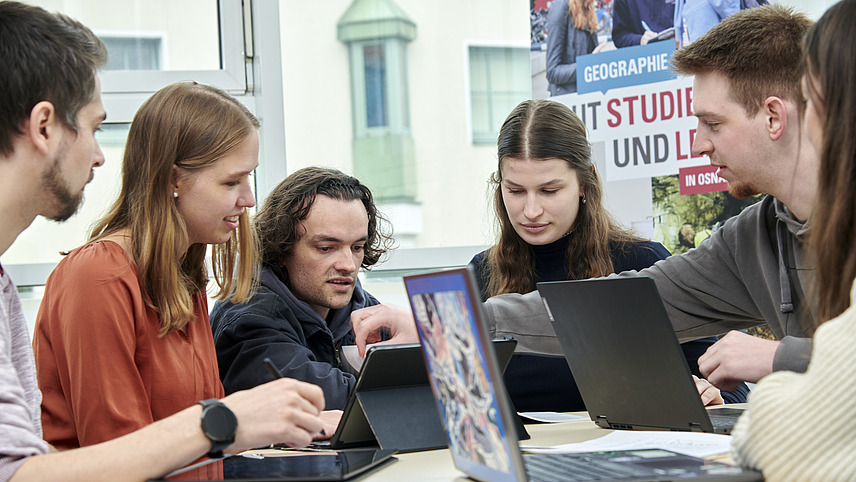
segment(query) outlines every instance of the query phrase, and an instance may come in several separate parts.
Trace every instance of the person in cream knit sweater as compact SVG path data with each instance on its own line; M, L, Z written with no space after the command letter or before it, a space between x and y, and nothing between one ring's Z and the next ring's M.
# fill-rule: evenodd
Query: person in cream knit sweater
M815 333L813 355L807 371L803 374L781 371L765 377L750 393L748 411L742 415L733 431L732 451L734 459L741 465L762 470L766 480L852 480L856 475L856 416L856 384L842 381L841 374L856 366L856 307L851 307L839 317L821 325ZM856 284L850 299L856 301Z
M819 326L814 335L812 358L805 374L779 372L764 378L749 397L749 411L742 416L733 433L733 457L742 465L762 470L766 480L856 480L856 418L856 385L841 376L856 369L856 283L856 252L851 248L856 234L856 113L856 92L852 89L856 78L856 36L852 30L856 20L856 0L842 0L829 9L807 33L804 44L805 64L802 87L806 100L804 127L808 140L820 158L817 195L811 217L810 250L816 257L816 282L813 294L819 321L830 320Z

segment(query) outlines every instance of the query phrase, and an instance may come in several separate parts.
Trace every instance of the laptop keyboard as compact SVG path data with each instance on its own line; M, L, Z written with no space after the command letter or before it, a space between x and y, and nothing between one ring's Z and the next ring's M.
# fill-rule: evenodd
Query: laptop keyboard
M584 455L572 453L562 454L542 454L528 455L523 457L529 480L533 482L562 480L575 481L604 480L617 480L634 478L651 474L647 470L635 468L630 465L621 465L591 458Z
M742 409L722 408L717 408L715 409L708 410L708 415L713 426L717 432L721 432L730 433L732 428L736 423L739 416L743 411Z
M731 430L736 423L737 419L726 415L709 415L710 420L714 428L717 432L726 431L726 433L730 433Z

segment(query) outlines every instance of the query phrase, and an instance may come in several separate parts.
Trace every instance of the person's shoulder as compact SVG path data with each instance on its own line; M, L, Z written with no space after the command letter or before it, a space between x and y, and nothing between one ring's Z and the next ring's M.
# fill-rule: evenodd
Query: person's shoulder
M231 325L241 325L245 323L257 323L260 319L267 323L282 317L280 312L289 310L280 297L265 285L259 285L249 299L240 303L233 302L231 298L216 301L209 315L209 322L215 330L215 337L218 335L218 330Z
M475 267L478 267L483 263L487 256L488 250L484 250L474 255L470 261L469 264Z
M782 205L781 201L770 195L766 195L759 201L746 207L738 214L725 221L723 227L733 224L757 224L760 220L764 220L769 214L775 215L776 205Z
M655 255L663 257L667 257L672 254L659 242L645 239L636 239L624 243L622 251L637 254ZM610 249L615 249L613 244Z
M627 244L635 249L645 249L661 251L667 249L660 242L652 240L646 239L638 239L630 242Z
M118 278L127 278L136 280L136 267L123 248L113 241L102 240L89 243L74 250L62 259L53 272L51 278L61 277L70 280L74 280L75 283L87 280L94 281L105 281Z
M745 208L739 213L725 220L719 228L714 229L709 239L728 244L743 243L747 237L754 239L764 232L768 232L775 227L776 205L782 203L771 195L767 195L759 201Z
M117 243L111 240L97 240L86 244L73 250L66 256L65 260L79 259L85 262L122 263L129 263L130 259L124 249Z
M649 267L658 261L671 256L671 253L660 243L655 241L639 239L626 242L620 245L614 244L610 245L614 267L616 273L629 270L640 270Z
M227 316L235 316L245 312L259 311L261 307L268 306L272 304L278 304L276 300L282 299L266 285L260 284L254 291L248 300L238 303L234 302L231 296L224 300L219 300L215 302L210 315L211 319Z
M815 333L815 341L819 338L828 337L848 340L848 343L856 343L856 279L851 286L850 294L851 304L846 310L836 317L821 324L817 329Z
M490 270L488 256L489 249L476 254L469 263L469 265L474 272L480 286L483 286L486 281L490 276Z
M568 12L569 6L569 0L554 0L551 5L548 14L552 14L557 15L561 13L563 14Z

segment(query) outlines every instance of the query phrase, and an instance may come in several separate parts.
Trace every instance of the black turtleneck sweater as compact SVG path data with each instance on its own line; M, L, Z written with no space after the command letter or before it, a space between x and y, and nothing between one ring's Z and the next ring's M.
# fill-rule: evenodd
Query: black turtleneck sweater
M514 354L504 374L504 381L515 408L519 411L585 411L585 406L565 358L534 354ZM567 248L572 234L547 245L529 245L535 260L535 282L546 281L556 281L572 279L568 274ZM610 255L616 273L629 270L642 270L671 255L659 242L645 241L630 244L623 250L612 245ZM700 377L697 360L717 338L711 337L681 344L692 373ZM486 287L490 275L485 252L480 252L469 262L475 269L483 300L487 298ZM734 392L721 392L726 403L745 402L748 390L744 383ZM536 289L534 283L530 289Z

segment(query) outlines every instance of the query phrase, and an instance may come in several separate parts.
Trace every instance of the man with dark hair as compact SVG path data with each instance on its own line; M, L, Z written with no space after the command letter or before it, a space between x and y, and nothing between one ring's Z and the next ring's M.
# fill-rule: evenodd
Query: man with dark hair
M86 27L67 17L12 1L0 1L0 144L0 256L5 252L38 215L62 222L77 211L85 185L92 179L94 169L105 161L94 135L105 118L97 71L106 62L106 47ZM321 432L324 422L319 416L324 400L318 388L292 380L279 380L251 392L238 393L221 401L207 400L205 409L198 404L118 439L80 449L54 453L42 437L40 414L41 393L37 387L35 361L18 293L7 272L0 265L0 480L98 480L113 479L144 480L162 476L171 470L193 461L210 450L212 454L232 445L240 450L276 442L304 445Z
M69 181L62 178L58 159L54 159L43 175L46 191L41 193L54 198L53 211L45 216L57 221L64 221L75 213L82 200L84 186L92 177L91 168L103 164L103 157L95 141L93 128L99 127L106 115L100 98L100 82L95 72L107 62L107 51L103 44L91 31L75 20L59 14L34 15L31 7L13 2L3 5L2 28L0 32L0 52L4 66L0 71L0 145L0 155L9 156L14 155L16 138L25 134L24 128L36 112L56 120L63 133L72 134L67 138L53 139L64 142L59 152L65 152L80 140L89 151L94 150L98 161L79 177ZM7 232L9 245L21 230L27 228L28 222L17 230ZM92 159L79 159L84 165Z
M787 7L772 5L738 12L674 55L673 64L679 73L695 75L693 109L699 121L692 154L708 156L712 164L719 167L717 174L728 181L730 192L739 197L763 192L770 195L731 219L695 250L660 261L650 268L616 276L645 276L654 278L680 342L729 332L698 359L701 372L719 389L731 390L741 381L755 382L775 370L805 371L810 357L815 315L805 298L813 276L813 267L802 248L817 182L818 158L805 138L801 123L804 103L799 86L802 73L801 40L812 22ZM537 291L523 295L505 294L486 301L487 320L494 334L516 336L519 346L534 352L562 353ZM410 339L412 330L396 320L388 308L366 316L357 313L357 344L375 340L378 326L392 327L394 343ZM766 322L778 341L757 338L738 331Z
M44 100L49 99L60 123L73 132L77 132L78 124L77 113L84 106L100 98L100 90L97 86L98 78L94 73L107 62L107 52L102 42L87 28L75 20L60 14L42 16L33 14L33 8L12 1L3 8L3 28L0 32L0 52L4 60L4 68L0 70L0 85L4 86L0 94L0 154L8 155L13 152L14 136L24 134L22 127L35 105Z
M258 276L260 288L247 303L217 302L210 316L222 379L226 393L253 387L269 380L269 373L260 369L265 358L270 358L282 375L315 384L323 389L328 409L343 409L356 380L342 365L337 351L340 346L355 344L350 318L352 311L379 304L376 299L363 290L357 277L359 269L372 267L388 249L391 239L385 231L386 223L376 210L370 190L356 179L333 169L309 167L297 171L286 178L269 195L253 222L260 242L262 264Z

